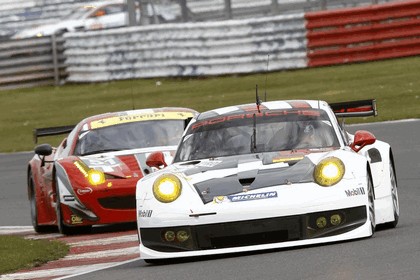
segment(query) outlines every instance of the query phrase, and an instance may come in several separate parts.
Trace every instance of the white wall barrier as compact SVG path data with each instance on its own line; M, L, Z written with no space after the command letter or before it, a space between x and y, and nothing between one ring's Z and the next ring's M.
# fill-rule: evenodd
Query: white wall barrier
M65 50L68 78L69 82L94 82L136 78L148 78L152 77L218 75L240 73L253 73L265 71L269 54L269 71L277 70L303 68L307 66L306 55L306 35L304 13L265 18L204 23L167 24L148 26L140 26L110 30L66 34Z

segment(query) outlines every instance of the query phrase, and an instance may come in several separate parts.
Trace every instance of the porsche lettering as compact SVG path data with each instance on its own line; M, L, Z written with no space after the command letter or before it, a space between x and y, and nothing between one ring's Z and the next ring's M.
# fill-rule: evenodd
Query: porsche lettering
M250 119L254 117L254 116L258 118L261 117L266 117L285 116L290 115L313 116L320 116L320 112L316 110L281 110L277 111L263 111L259 113L246 113L234 115L222 116L218 117L208 120L201 121L194 124L190 127L194 130L202 126L212 125L228 121L239 119Z

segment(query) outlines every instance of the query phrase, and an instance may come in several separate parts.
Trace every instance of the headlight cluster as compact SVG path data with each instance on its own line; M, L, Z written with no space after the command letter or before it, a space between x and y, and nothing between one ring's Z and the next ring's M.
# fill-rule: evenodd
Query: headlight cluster
M180 229L182 230L175 231L171 230L167 230L163 232L163 240L167 242L181 242L181 243L185 242L190 239L190 235L189 231L185 229Z
M340 225L342 222L343 218L340 214L336 213L329 216L330 217L321 216L316 219L316 226L320 229L322 229L326 227L327 225L336 226ZM328 220L326 219L329 218Z
M104 183L105 181L105 174L101 171L89 168L86 164L81 161L75 161L74 163L75 165L78 169L84 176L88 180L91 185L99 185Z
M153 193L156 199L163 203L169 203L174 201L180 196L182 188L182 184L179 178L172 174L163 174L156 179L153 185Z
M328 187L336 184L343 178L345 171L345 167L343 163L339 158L334 157L330 157L324 159L319 162L315 168L314 173L314 178L316 183L322 186Z

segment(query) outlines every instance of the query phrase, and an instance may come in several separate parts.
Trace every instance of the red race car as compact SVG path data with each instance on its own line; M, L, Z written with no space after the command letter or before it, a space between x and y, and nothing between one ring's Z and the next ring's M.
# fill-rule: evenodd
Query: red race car
M56 149L48 144L42 144L36 147L34 157L29 161L27 173L28 183L28 195L31 207L31 219L36 233L51 230L51 226L58 226L59 233L68 234L82 233L90 230L92 225L136 222L136 202L135 198L136 184L140 177L155 171L146 164L146 157L154 151L164 150L165 158L171 161L186 124L198 113L194 110L185 108L167 108L137 110L103 114L90 117L83 120L75 126L57 127L36 129L34 133L35 139L42 136L65 134L70 133Z

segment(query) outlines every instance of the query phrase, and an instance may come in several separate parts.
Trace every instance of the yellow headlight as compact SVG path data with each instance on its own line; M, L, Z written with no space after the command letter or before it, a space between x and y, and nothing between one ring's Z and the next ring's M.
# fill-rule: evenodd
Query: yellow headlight
M345 167L342 161L335 157L332 157L321 160L315 168L314 173L314 178L316 183L322 186L331 186L336 184L343 178L345 171Z
M105 182L105 176L103 172L96 170L92 169L88 171L88 180L91 185L97 185L101 184Z
M166 174L159 176L155 181L153 185L153 193L156 199L161 202L165 203L169 203L174 201L178 198L181 193L182 186L181 182L178 177L172 174Z

